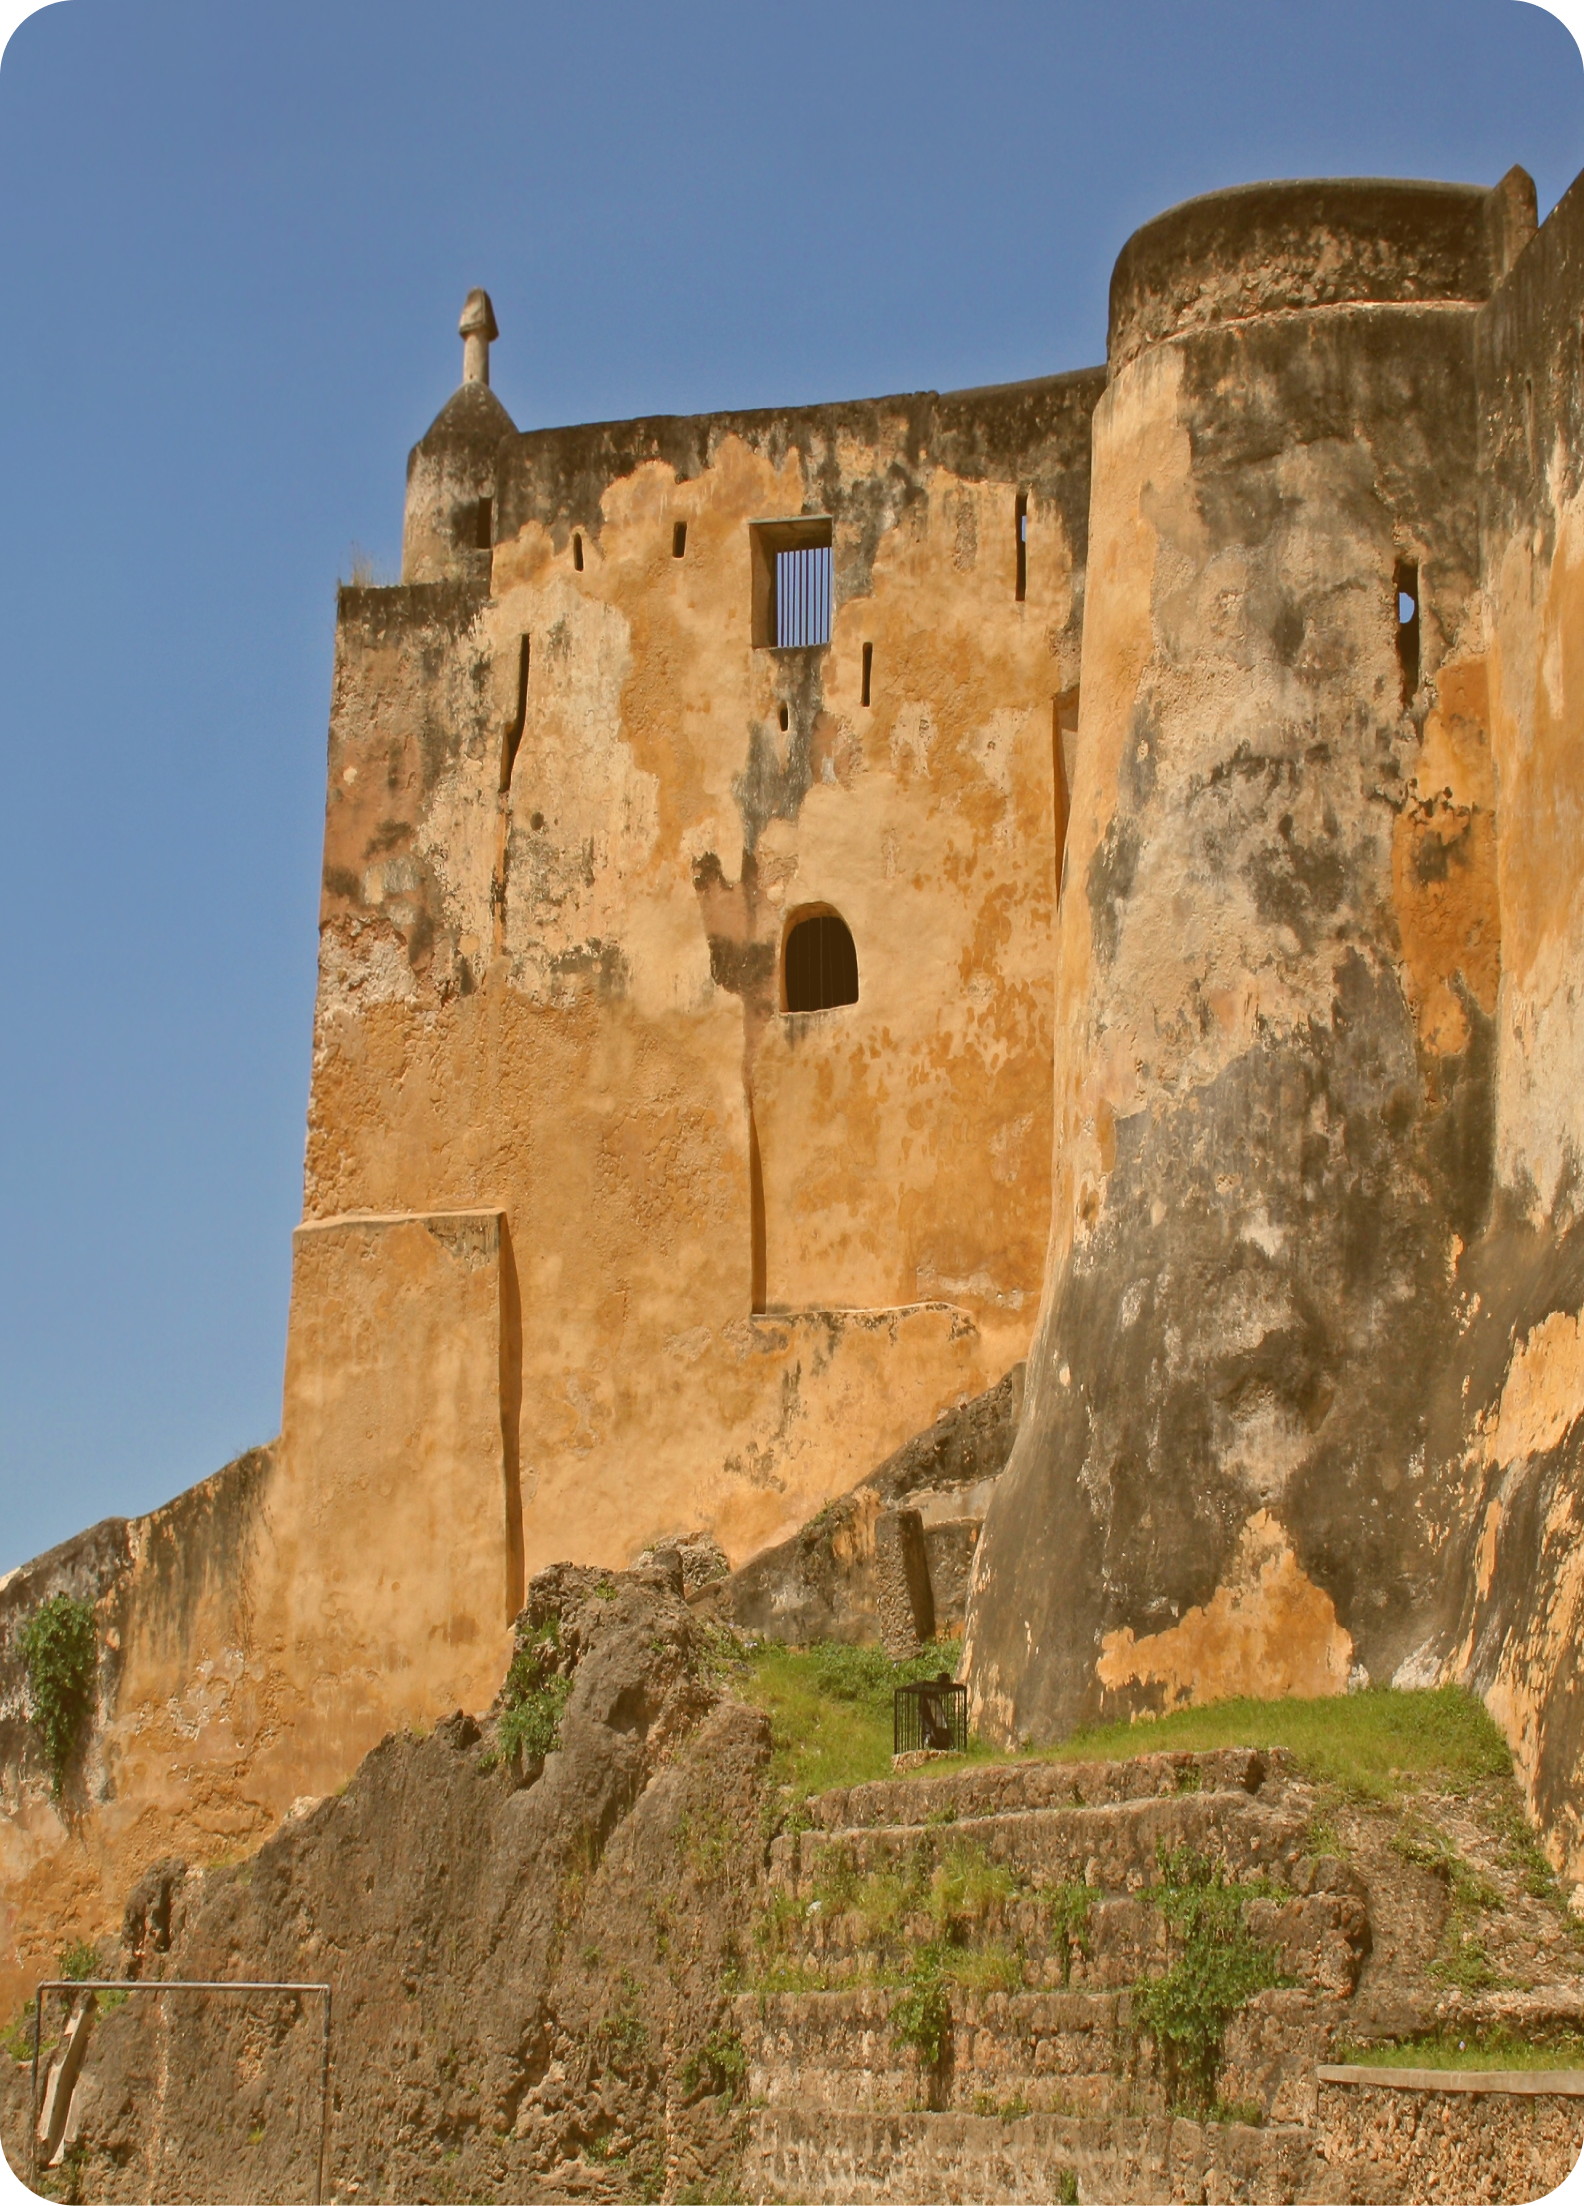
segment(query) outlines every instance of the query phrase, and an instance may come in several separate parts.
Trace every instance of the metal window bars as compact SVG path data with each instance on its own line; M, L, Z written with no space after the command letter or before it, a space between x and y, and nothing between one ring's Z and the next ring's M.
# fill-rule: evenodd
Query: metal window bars
M279 1981L216 1981L169 1979L146 1982L114 1979L53 1979L40 1981L36 1987L32 2058L29 2127L32 2190L38 2190L39 2116L38 2092L44 1994L59 1991L77 1995L100 1993L158 1995L180 1992L317 1996L323 1999L321 2046L321 2117L312 2196L314 2206L322 2206L328 2154L330 2115L330 2051L332 1990L328 1983Z
M826 545L775 553L775 623L777 648L824 646L830 639L832 584L832 548Z
M896 1687L893 1698L893 1754L930 1750L965 1753L968 1745L967 1686L953 1683L944 1670L934 1679Z

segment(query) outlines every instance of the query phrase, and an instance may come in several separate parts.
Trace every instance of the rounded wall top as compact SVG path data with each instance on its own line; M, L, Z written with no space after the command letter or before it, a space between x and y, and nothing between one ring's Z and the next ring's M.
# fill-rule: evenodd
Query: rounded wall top
M1108 359L1112 371L1163 338L1254 316L1339 304L1484 301L1493 289L1492 193L1481 187L1378 179L1324 180L1252 184L1195 198L1165 212L1133 233L1116 261L1110 292Z

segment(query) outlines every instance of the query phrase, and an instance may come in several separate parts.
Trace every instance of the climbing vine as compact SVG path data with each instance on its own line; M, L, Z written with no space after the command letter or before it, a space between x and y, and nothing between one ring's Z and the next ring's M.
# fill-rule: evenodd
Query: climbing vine
M93 1708L97 1644L93 1607L60 1592L41 1603L18 1632L17 1643L27 1674L32 1719L42 1735L56 1799L60 1797L67 1769Z

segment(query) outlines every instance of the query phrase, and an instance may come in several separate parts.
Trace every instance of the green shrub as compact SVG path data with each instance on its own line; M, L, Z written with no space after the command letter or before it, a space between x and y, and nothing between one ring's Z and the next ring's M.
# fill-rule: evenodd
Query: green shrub
M1073 1953L1077 1951L1087 1957L1090 1951L1089 1928L1094 1893L1082 1882L1071 1881L1048 1888L1043 1896L1049 1915L1051 1940L1059 1947L1063 1987L1070 1982Z
M573 1684L570 1678L552 1677L503 1713L498 1726L498 1736L502 1752L508 1755L521 1751L526 1758L542 1758L555 1750L559 1743L560 1722Z
M684 2094L690 2097L702 2087L717 2096L736 2099L747 2075L747 2062L740 2036L729 2028L714 2031L689 2057L682 2071Z
M531 1637L519 1636L503 1688L504 1709L497 1726L497 1751L505 1758L521 1753L529 1759L541 1759L558 1747L561 1720L572 1685L572 1677L559 1675L555 1667L559 1646L558 1620L552 1615Z
M98 1948L94 1942L78 1941L71 1944L59 1953L57 1961L57 1973L60 1978L78 1982L93 1978L100 1972Z
M1203 2113L1214 2108L1226 2025L1251 1996L1279 1981L1274 1954L1245 1928L1243 1906L1253 1888L1228 1885L1222 1869L1183 1847L1159 1854L1159 1880L1150 1895L1182 1942L1182 1953L1165 1975L1138 1984L1133 1995L1135 2020L1157 2040L1172 2102Z
M922 2068L935 2069L942 2063L949 2042L951 2017L949 1998L940 1977L939 1955L933 1948L925 1948L918 1957L906 1989L891 2010L892 2037L895 2045L913 2049Z
M18 1632L17 1644L27 1672L32 1719L43 1736L55 1797L59 1799L68 1766L92 1711L98 1649L93 1606L60 1593L41 1603Z
M959 1840L948 1849L930 1877L929 1908L943 1933L955 1938L1011 1898L1016 1882L1006 1866L992 1863L979 1845Z

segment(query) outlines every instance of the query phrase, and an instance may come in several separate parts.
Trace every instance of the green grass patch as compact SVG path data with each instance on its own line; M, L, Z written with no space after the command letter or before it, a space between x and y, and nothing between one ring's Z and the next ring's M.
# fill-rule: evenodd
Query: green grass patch
M896 1664L880 1648L824 1643L802 1650L768 1643L752 1651L736 1669L735 1681L743 1696L770 1716L772 1734L771 1784L790 1786L795 1798L890 1776L893 1739L892 1695L898 1686L954 1670L961 1650L954 1642L930 1644L915 1657Z
M1584 2037L1565 2032L1537 2041L1499 2028L1480 2033L1428 2034L1390 2044L1374 2043L1361 2047L1342 2047L1334 2056L1338 2064L1442 2070L1499 2071L1584 2070Z
M1348 1797L1396 1806L1406 1793L1427 1788L1462 1794L1482 1781L1511 1776L1510 1749L1481 1701L1458 1685L1431 1690L1399 1690L1387 1687L1325 1698L1233 1699L1083 1730L1055 1746L1034 1748L1034 1758L1062 1761L1126 1759L1158 1751L1211 1751L1232 1746L1290 1750L1309 1776ZM949 1641L928 1647L910 1661L894 1664L879 1648L822 1644L805 1650L765 1644L733 1666L736 1687L772 1718L772 1782L791 1787L795 1798L890 1775L894 1687L955 1668L961 1650ZM912 1775L936 1776L973 1762L1016 1758L975 1741L967 1757L943 1758ZM1537 1849L1525 1859L1537 1886L1545 1882L1546 1866Z
M974 1947L948 1948L941 1956L940 1966L942 1977L964 1990L979 1993L1020 1990L1024 1982L1024 1962L1021 1954L1001 1944Z
M974 2095L972 2108L975 2115L1007 2122L1023 2119L1032 2111L1020 2091L1004 2101L997 2101L993 2094L979 2092Z
M1512 1775L1511 1751L1482 1702L1459 1686L1429 1690L1370 1689L1365 1692L1314 1699L1259 1700L1240 1698L1080 1732L1050 1752L1057 1760L1114 1759L1167 1750L1207 1751L1234 1746L1289 1749L1309 1775L1350 1795L1395 1805L1405 1791L1422 1785L1459 1793L1486 1779Z
M57 1977L78 1982L100 1975L100 1960L97 1944L89 1941L75 1941L60 1951L57 1957Z
M1074 1880L1045 1888L1041 1895L1048 1910L1051 1942L1058 1948L1061 1964L1061 1980L1064 1987L1070 1983L1072 1963L1075 1953L1088 1957L1090 1951L1089 1928L1094 1895L1086 1885Z
M932 1873L929 1886L929 1909L943 1935L960 1940L968 1930L1005 1905L1019 1887L1011 1871L1003 1865L990 1862L981 1847L969 1841L956 1841L948 1847Z

